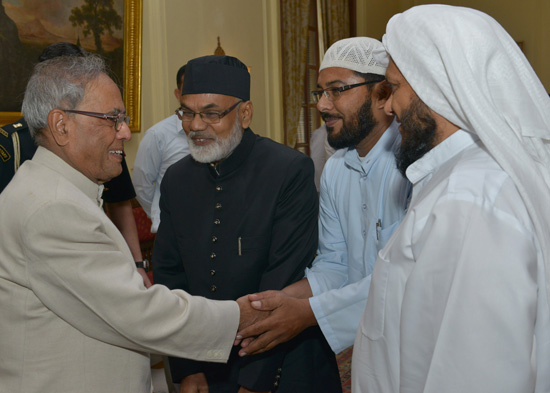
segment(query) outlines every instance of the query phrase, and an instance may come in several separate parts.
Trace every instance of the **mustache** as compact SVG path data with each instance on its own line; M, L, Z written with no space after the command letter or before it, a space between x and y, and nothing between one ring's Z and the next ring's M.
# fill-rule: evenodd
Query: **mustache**
M343 117L337 115L328 113L329 112L323 112L322 111L321 116L324 121L327 121L327 119L339 119Z
M213 134L206 131L190 131L188 135L189 138L207 138L216 139L216 135Z

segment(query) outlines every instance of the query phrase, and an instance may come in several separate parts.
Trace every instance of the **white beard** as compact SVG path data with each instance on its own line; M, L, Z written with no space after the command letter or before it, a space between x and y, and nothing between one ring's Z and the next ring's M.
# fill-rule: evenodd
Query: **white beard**
M192 137L200 137L203 132L197 131L191 131L187 136L190 152L193 158L197 161L203 163L219 162L229 156L240 143L242 139L243 129L237 119L228 137L226 138L220 138L216 135L214 142L204 146L195 145Z

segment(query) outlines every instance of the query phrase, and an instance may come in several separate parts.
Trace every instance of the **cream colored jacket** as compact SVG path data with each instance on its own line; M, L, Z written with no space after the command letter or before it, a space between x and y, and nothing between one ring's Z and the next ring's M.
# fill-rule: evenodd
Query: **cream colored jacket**
M160 285L145 288L123 237L101 209L101 188L48 150L39 147L34 158L24 163L12 181L0 196L0 392L20 393L47 392L64 393L87 392L148 393L150 389L149 353L160 353L199 360L226 362L229 355L239 322L239 311L236 302L213 301L192 296L180 290L171 291Z

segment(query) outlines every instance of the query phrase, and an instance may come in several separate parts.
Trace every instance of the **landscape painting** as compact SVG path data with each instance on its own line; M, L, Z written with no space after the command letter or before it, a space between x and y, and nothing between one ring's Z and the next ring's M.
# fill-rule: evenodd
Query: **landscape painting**
M4 124L19 116L25 87L31 72L40 54L48 45L58 42L69 42L79 45L89 52L98 54L105 58L114 75L115 82L122 88L127 77L124 73L125 52L124 48L125 30L128 31L124 0L0 0L0 124ZM125 59L133 64L136 59ZM134 3L138 0L134 0L129 3ZM131 31L135 31L134 25Z

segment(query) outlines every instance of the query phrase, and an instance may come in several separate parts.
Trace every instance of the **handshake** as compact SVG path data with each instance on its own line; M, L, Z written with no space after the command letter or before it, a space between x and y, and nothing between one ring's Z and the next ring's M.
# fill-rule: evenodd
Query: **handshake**
M284 291L275 291L271 290L255 294L246 295L236 300L240 309L240 322L234 345L241 345L239 355L242 356L258 354L271 349L293 338L307 328L317 324L316 320L307 297L301 298L292 296Z

